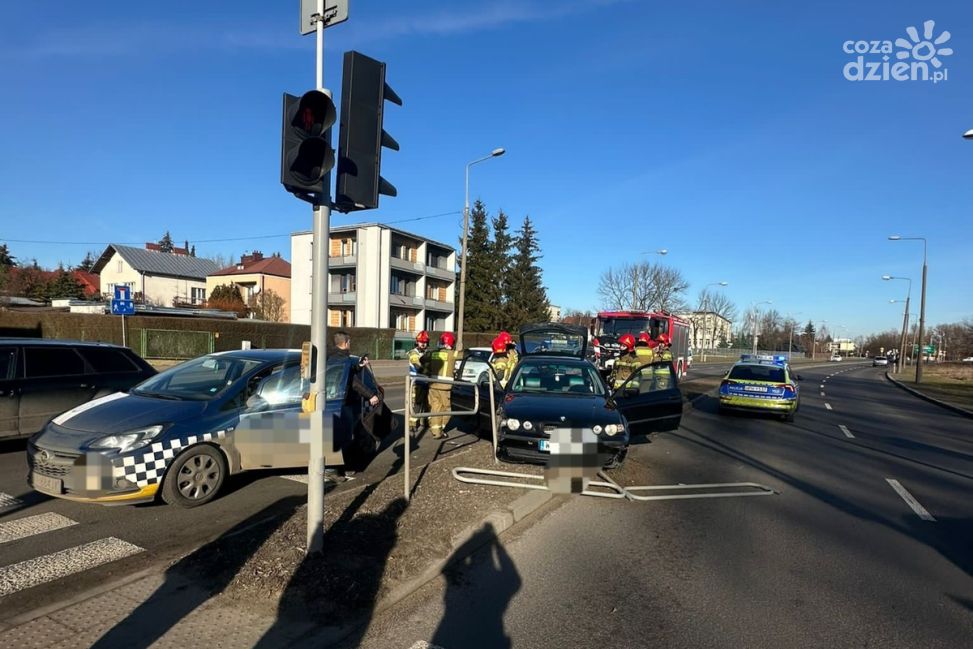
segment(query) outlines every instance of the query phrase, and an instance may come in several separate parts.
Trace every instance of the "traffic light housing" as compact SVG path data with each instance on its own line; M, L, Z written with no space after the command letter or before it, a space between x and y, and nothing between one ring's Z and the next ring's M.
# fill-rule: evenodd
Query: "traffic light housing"
M330 172L335 163L335 153L331 143L331 128L336 120L336 112L333 100L324 91L312 90L299 97L285 93L283 97L281 168L281 182L287 190L302 199L314 203L325 201L330 191Z
M341 212L378 208L379 195L396 196L397 190L380 175L382 147L399 150L399 144L383 130L384 105L386 100L401 106L403 102L385 82L386 64L354 51L344 53L336 187L334 207Z

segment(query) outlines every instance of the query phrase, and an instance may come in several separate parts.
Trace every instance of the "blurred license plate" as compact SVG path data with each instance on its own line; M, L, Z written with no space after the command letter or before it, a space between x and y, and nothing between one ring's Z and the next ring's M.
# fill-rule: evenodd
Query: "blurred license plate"
M755 392L766 393L768 390L768 388L764 386L752 386L748 385L744 386L744 390L750 392Z
M538 441L538 447L540 451L549 451L550 449L549 440L545 440L543 439Z
M35 489L44 493L59 495L63 492L62 480L42 475L35 472L32 475L32 484Z

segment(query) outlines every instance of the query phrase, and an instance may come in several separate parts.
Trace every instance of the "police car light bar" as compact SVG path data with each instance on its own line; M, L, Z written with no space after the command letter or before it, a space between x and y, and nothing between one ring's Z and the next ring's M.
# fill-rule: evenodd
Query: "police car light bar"
M749 354L741 354L740 361L749 362L768 362L773 364L782 365L787 363L787 358L782 355L767 355L761 354L757 355Z

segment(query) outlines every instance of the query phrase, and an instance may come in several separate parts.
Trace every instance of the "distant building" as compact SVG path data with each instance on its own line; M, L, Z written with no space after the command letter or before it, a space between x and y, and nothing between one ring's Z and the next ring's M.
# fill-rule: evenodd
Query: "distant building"
M714 349L730 340L732 336L732 322L718 313L710 311L696 311L677 315L690 323L690 343L693 349Z
M331 229L329 246L328 327L360 327L393 328L411 337L420 330L445 331L454 329L454 300L456 280L456 252L451 246L378 223L348 225ZM298 232L291 235L291 322L309 325L311 308L312 232Z
M548 305L549 322L560 322L561 318L561 307L553 305Z
M219 270L215 262L183 254L159 252L156 244L147 244L145 249L117 244L109 244L91 270L100 276L100 292L107 300L113 296L115 285L128 285L135 303L169 307L179 304L202 305L206 299L206 276Z
M245 302L249 304L250 300L266 290L271 290L284 300L284 312L282 322L290 322L291 279L292 265L278 255L265 258L260 251L254 251L248 255L242 255L239 263L209 274L206 279L206 291L209 296L218 285L234 285L238 287Z

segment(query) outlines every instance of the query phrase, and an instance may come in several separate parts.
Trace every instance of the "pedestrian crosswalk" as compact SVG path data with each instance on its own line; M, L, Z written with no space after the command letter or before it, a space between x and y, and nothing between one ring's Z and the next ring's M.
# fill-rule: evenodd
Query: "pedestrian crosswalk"
M112 536L92 540L37 556L29 557L30 543L44 539L48 546L68 545L60 537L42 536L74 529L83 530L83 526L71 518L52 512L47 512L0 521L0 544L3 548L2 556L12 556L13 550L28 558L5 565L0 566L0 598L46 583L74 575L120 559L144 552L144 548ZM20 500L8 494L0 493L0 513L21 504ZM0 557L0 564L5 562Z

